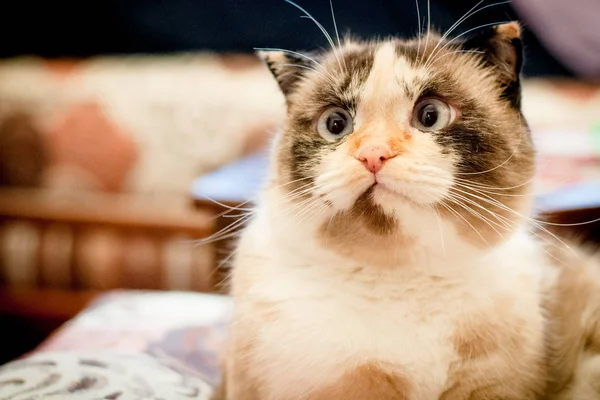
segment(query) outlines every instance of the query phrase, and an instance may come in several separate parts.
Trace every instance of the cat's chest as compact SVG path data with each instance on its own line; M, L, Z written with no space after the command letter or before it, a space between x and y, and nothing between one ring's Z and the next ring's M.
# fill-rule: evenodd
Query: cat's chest
M285 285L281 283L281 293L272 285L269 293L279 292L282 297L269 312L275 309L276 319L262 327L257 342L256 352L263 361L263 371L275 384L272 389L289 395L290 388L317 388L328 387L355 369L374 368L380 369L391 376L419 389L415 399L435 399L443 390L447 382L450 365L456 360L456 352L451 338L456 329L456 322L474 303L468 296L431 290L431 285L423 283L405 287L402 292L390 290L388 299L380 294L370 293L367 287L363 293L358 293L351 286L345 290L330 288L326 290L319 285L305 288L305 296L288 288L287 294L283 295ZM372 292L387 290L377 285L373 285Z
M293 393L298 398L313 400L306 393L330 387L349 387L340 383L357 371L379 371L371 384L381 387L377 382L402 382L406 388L399 390L407 395L398 399L436 399L451 388L451 397L458 389L467 399L474 388L487 385L489 379L512 379L512 372L498 367L519 356L525 369L536 356L537 348L528 353L529 343L542 343L542 328L538 310L538 297L531 286L530 290L515 283L523 281L532 282L536 278L528 273L504 271L485 280L478 276L471 279L450 279L431 276L404 282L374 280L355 284L350 280L330 281L295 273L278 274L273 269L269 273L269 285L261 285L242 297L255 299L246 314L264 322L252 343L257 374L269 378L269 399L289 398ZM468 388L453 381L466 370L461 365L477 363L477 371ZM513 362L513 371L519 370Z
M263 344L262 356L273 360L270 376L281 375L277 381L285 382L288 377L300 377L308 387L320 387L330 385L351 369L374 365L383 366L386 372L424 388L432 394L440 391L446 381L448 368L455 356L451 343L447 339L454 327L448 315L438 315L426 320L405 304L363 304L364 307L354 307L321 300L299 301L282 307L282 313L287 316L263 330L259 342Z

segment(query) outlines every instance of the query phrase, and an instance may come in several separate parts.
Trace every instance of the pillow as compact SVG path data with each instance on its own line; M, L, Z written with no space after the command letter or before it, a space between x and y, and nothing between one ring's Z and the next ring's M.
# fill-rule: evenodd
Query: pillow
M83 352L39 353L23 359L17 360L0 367L0 398L15 400L36 399L43 400L95 400L99 399L120 400L158 399L179 400L210 400L213 391L208 384L199 378L191 375L185 375L175 371L162 364L156 359L145 354L105 352Z

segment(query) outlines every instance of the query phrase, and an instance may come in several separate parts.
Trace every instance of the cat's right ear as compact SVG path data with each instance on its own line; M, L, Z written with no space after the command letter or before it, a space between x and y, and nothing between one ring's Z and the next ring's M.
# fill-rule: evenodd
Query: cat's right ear
M520 77L523 60L523 50L521 42L521 25L517 22L510 22L480 30L476 33L472 35L463 42L463 47L467 50L473 50L483 54L483 58L486 65L493 67L498 81L503 89L503 97L507 98L515 107L520 108L521 90Z
M288 96L294 89L298 83L303 77L307 71L313 69L310 59L282 51L272 50L258 50L257 56L265 61L269 69L277 81L281 90L285 96Z

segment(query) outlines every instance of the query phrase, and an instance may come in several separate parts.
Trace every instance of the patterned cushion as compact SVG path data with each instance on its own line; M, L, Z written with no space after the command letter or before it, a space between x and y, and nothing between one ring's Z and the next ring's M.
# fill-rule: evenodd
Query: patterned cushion
M199 377L188 374L182 374L170 368L148 355L99 352L82 352L80 353L52 353L38 354L0 367L0 399L23 400L29 399L68 400L83 400L102 399L121 400L158 399L181 400L186 399L209 400L213 389Z
M216 385L219 380L218 372L220 348L225 336L231 310L231 302L230 297L186 292L116 291L103 296L82 313L60 329L37 349L37 353L50 352L115 352L145 354L153 357L178 372L198 377L211 385Z

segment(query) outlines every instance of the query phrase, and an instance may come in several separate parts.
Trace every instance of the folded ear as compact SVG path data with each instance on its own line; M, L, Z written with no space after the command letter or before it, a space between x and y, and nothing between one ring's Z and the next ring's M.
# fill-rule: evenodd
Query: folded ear
M473 50L483 52L486 65L493 67L497 75L498 81L503 90L503 97L510 101L514 107L520 107L521 90L520 85L520 75L523 62L523 53L521 39L521 28L518 22L510 22L485 29L465 40L463 47L468 50Z
M314 69L310 56L302 56L282 51L274 50L261 50L257 52L258 56L265 61L269 69L277 81L281 90L286 97L290 94L307 71Z

